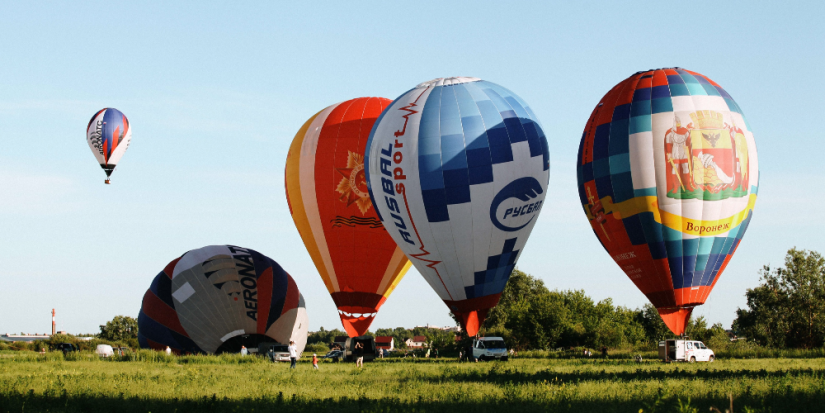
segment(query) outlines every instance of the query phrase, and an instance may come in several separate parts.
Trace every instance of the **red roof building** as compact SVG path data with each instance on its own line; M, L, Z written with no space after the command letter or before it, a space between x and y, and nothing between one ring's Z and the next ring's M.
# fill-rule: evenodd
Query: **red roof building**
M412 338L407 339L405 343L408 349L419 349L428 346L428 342L426 336L415 336Z
M390 336L376 336L375 339L376 348L380 349L384 349L388 351L394 351L394 337Z

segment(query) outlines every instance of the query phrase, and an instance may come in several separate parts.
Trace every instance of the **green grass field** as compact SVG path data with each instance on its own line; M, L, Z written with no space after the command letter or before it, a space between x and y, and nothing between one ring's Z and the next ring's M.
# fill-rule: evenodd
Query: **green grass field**
M0 354L0 412L106 412L262 411L417 412L531 412L536 411L591 412L706 412L713 406L724 412L729 403L727 394L733 394L735 412L825 412L825 359L722 359L713 363L667 364L656 361L581 359L516 359L508 362L458 363L455 359L429 360L391 359L368 363L362 370L348 364L322 363L318 372L304 359L294 371L285 364L272 364L253 357L223 356L169 357L146 351L126 361L102 361L84 353L65 360L58 352L43 356L20 352Z

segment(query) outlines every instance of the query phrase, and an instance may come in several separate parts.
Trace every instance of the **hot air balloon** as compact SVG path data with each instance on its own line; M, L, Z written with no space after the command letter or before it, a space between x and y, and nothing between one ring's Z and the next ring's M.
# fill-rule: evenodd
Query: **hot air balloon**
M399 97L386 109L373 128L367 148L368 182L373 203L389 233L471 336L476 335L489 310L498 303L500 296L543 206L549 177L549 155L547 141L535 115L521 98L501 86L474 77L438 78L418 85Z
M371 324L379 309L405 274L411 264L387 233L378 217L367 192L364 165L364 152L371 128L383 109L391 102L386 98L364 97L354 99L327 107L306 121L292 141L286 164L286 194L293 220L318 271L333 299L346 332L352 337L363 335Z
M128 120L124 114L115 108L104 108L96 113L90 120L87 126L87 142L95 157L105 172L107 177L104 183L109 184L111 175L127 148L131 140L132 129Z
M308 323L304 300L292 277L273 260L254 250L230 245L213 245L190 251L169 263L155 278L144 296L138 319L138 340L142 348L164 349L168 346L177 353L207 353L240 352L242 346L257 348L258 344L275 342L285 344L295 341L298 352L302 352L306 344Z
M617 85L601 99L587 122L577 158L577 172L580 201L596 236L613 259L658 310L661 317L674 334L682 335L693 308L704 303L739 244L749 224L756 198L759 175L756 149L752 132L739 106L721 86L702 74L678 68L638 72Z

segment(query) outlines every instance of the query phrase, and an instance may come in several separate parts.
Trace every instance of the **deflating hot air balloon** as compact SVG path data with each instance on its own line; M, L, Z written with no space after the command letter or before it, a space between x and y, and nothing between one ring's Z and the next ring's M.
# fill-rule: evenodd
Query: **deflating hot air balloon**
M368 194L364 165L364 153L371 128L385 107L391 102L387 99L374 97L354 99L327 107L308 120L301 128L291 144L286 165L286 194L294 222L322 278L336 305L345 330L352 337L364 335L378 311L410 266L409 261L387 233L378 217Z
M104 183L109 184L111 175L130 143L132 131L128 120L125 115L115 108L104 108L96 113L87 124L87 141L95 157L105 172L107 177Z
M368 182L373 203L389 233L440 297L460 320L469 335L475 335L490 309L496 305L542 208L549 178L549 157L547 141L535 115L521 98L501 86L475 78L458 77L437 79L420 84L397 99L387 108L373 127L367 148Z
M617 85L603 97L587 122L579 150L577 166L580 201L596 235L609 254L656 308L667 325L677 335L683 334L692 309L704 302L738 246L749 224L757 194L759 174L754 138L739 106L723 88L705 76L695 72L674 68L638 72Z
M300 354L306 345L308 324L304 301L292 277L273 260L253 250L229 245L215 245L190 251L169 263L155 278L145 295L138 318L138 340L142 348L165 349L167 345L177 353L209 353L240 352L242 345L255 350L261 343L274 343L287 344L293 340Z

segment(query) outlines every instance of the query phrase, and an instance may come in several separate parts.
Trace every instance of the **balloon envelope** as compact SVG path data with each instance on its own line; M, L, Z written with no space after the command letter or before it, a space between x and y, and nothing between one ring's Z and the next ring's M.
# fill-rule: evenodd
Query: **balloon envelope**
M132 129L128 120L124 114L115 108L104 108L96 113L88 122L86 135L87 141L96 159L107 175L106 183L109 183L109 178L125 152L131 140Z
M308 324L304 301L293 279L273 260L253 250L229 245L214 245L190 251L170 263L155 278L144 296L138 319L139 330L138 339L141 347L162 350L167 346L179 353L208 353L239 352L242 346L256 349L259 343L274 342L286 344L294 340L298 351L302 352L306 344Z
M524 101L505 88L479 79L459 77L434 80L420 84L394 101L373 127L367 149L368 181L373 202L388 232L450 309L459 318L469 335L475 335L490 308L496 305L543 205L549 178L549 157L547 141L535 115Z
M391 102L387 98L364 98L354 99L327 107L306 122L292 141L286 164L286 194L294 222L336 306L344 328L351 337L361 336L365 333L379 310L408 269L411 264L386 231L378 218L367 191L364 166L364 153L371 128L383 109Z
M580 201L596 235L609 254L656 308L669 328L676 334L683 334L692 309L704 302L738 246L749 224L756 198L759 175L756 149L753 136L739 106L721 86L700 73L674 68L639 72L620 83L604 96L588 120L582 139L577 160L577 172Z

